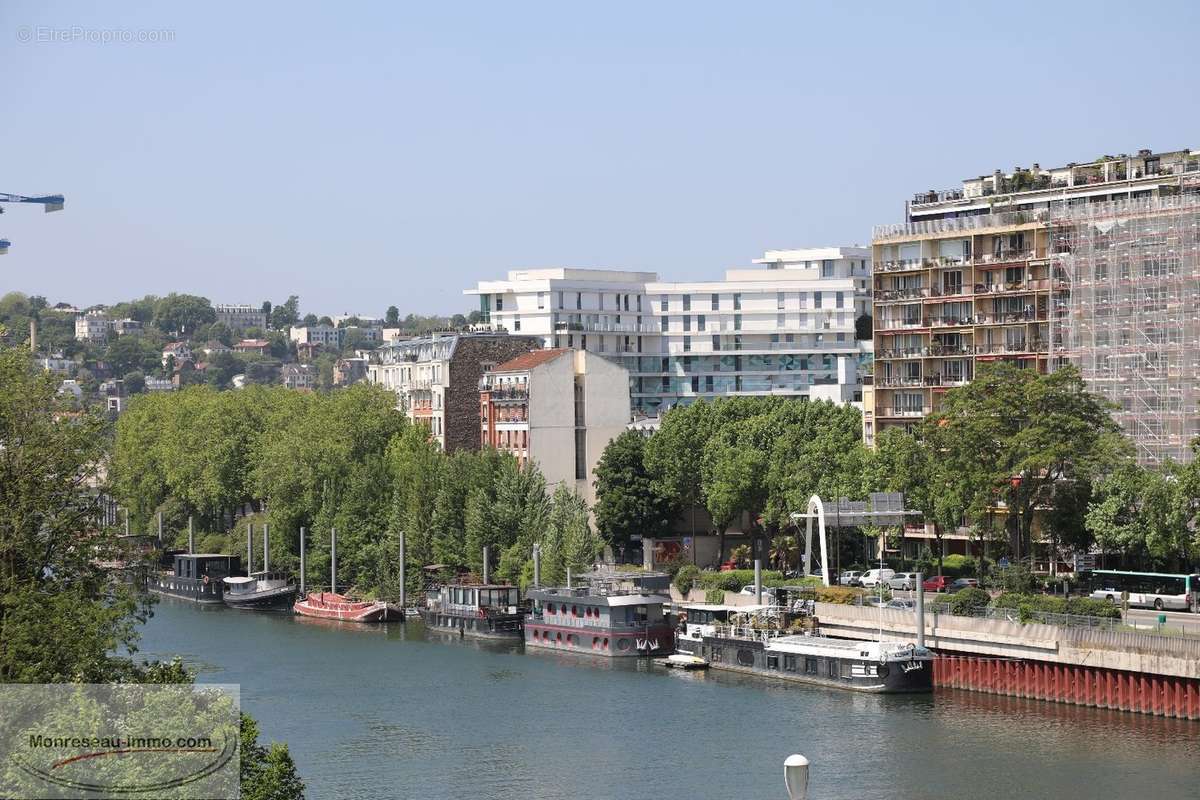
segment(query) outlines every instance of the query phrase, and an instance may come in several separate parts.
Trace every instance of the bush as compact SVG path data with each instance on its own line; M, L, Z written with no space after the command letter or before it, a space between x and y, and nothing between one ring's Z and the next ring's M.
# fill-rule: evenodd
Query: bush
M700 572L694 585L700 588L709 589L722 589L728 591L738 592L745 586L754 583L754 571L742 569L723 572L708 571ZM784 585L781 571L762 570L763 586Z
M1106 601L1084 597L1066 598L1059 596L1044 595L1010 592L1005 592L992 601L992 607L1016 610L1020 613L1022 621L1029 621L1034 613L1069 614L1114 619L1121 618L1120 609Z
M699 568L695 565L688 564L681 567L674 577L673 584L678 591L686 597L687 593L692 587L694 581L700 574Z
M849 587L832 586L828 587L820 586L815 589L816 595L816 599L821 602L850 605L854 603L864 592L860 590Z
M1121 612L1120 607L1105 600L1088 597L1072 597L1067 602L1067 613L1085 616L1091 616L1112 619L1121 619Z
M1026 565L1017 564L994 570L991 576L990 584L1006 593L1032 594L1035 590L1037 582L1031 570Z
M711 604L722 604L724 601L724 590L720 589L709 589L705 591L705 602Z
M971 615L979 609L987 607L991 599L989 594L985 590L975 587L969 587L956 593L951 602L951 609L953 614L962 615Z
M956 554L944 556L942 567L942 574L951 578L966 577L972 577L976 575L978 570L978 564L973 557ZM933 568L936 575L936 561Z

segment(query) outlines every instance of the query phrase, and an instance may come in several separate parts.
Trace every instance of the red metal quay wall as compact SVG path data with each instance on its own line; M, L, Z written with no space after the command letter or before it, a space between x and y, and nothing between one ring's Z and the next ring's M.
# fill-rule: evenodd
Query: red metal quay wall
M1136 712L1183 719L1200 720L1200 680L1045 662L970 656L938 655L934 662L934 686L972 690L1001 695Z

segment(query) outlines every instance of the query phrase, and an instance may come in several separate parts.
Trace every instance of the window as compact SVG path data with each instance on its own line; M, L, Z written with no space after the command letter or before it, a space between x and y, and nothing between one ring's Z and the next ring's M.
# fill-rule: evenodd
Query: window
M537 292L537 307L540 311L545 308L545 292Z
M735 310L741 310L741 294L736 292L733 296L733 304Z
M827 662L827 673L828 677L833 678L839 677L839 659L829 659Z
M691 331L691 315L683 315L683 331Z
M691 298L690 294L684 294L682 297L682 305L684 311L689 311L691 308Z
M734 330L740 330L742 326L742 314L734 314Z
M719 294L713 293L711 296L711 310L715 311L719 310Z
M804 672L807 674L816 675L818 671L817 659L806 657L805 660L805 667Z
M576 299L575 308L578 310L582 308L582 292L576 292Z
M496 311L503 311L503 297L500 295L496 295L495 301L495 305Z
M785 307L785 294L782 292L777 292L777 310L783 310Z
M813 296L814 296L814 308L818 309L822 308L822 292L816 291Z
M720 335L712 335L712 351L720 351Z
M668 311L668 299L666 295L660 295L660 311L664 312Z
M836 300L835 304L836 308L840 309L844 308L844 294L841 292L837 292L835 295Z
M797 658L795 654L785 654L783 657L783 668L787 671L796 671L797 667Z
M513 319L513 327L514 331L521 331L521 320L519 315L515 315Z
M776 654L767 654L766 659L766 666L768 669L779 670L779 656Z
M786 314L782 313L777 314L777 320L776 325L779 329L785 327L786 323Z
M833 277L834 273L834 266L832 260L823 260L821 264L821 277Z
M704 331L706 327L706 318L704 314L698 314L697 317L697 331Z
M663 332L667 332L669 328L669 318L666 316L661 316L660 319L660 330Z
M683 352L691 352L691 336L684 336L683 339Z
M557 308L562 309L564 308L564 292L558 290L557 295Z

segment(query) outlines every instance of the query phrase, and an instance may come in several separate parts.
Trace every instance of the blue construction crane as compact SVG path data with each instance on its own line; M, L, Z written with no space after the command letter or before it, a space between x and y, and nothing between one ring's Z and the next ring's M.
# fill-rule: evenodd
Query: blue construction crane
M45 212L62 210L65 202L63 195L53 195L30 197L12 194L0 193L0 202L43 204ZM0 238L0 255L6 254L11 244L9 240ZM5 210L0 206L0 214Z

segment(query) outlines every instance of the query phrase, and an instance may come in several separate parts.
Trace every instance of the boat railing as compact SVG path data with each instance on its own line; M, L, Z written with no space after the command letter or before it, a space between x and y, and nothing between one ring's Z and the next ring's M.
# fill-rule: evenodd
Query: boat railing
M728 639L742 639L752 641L767 641L780 636L783 632L773 629L741 625L715 624L713 628L713 636Z
M530 615L535 621L558 626L585 629L621 631L626 632L634 632L646 630L651 625L657 625L659 622L635 622L605 621L601 618L590 617L574 617L570 615L548 615L535 612Z

